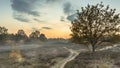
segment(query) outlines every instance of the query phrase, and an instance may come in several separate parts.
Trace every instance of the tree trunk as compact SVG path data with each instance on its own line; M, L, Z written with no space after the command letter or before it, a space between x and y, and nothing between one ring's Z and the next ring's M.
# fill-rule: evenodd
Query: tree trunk
M92 52L95 52L95 45L92 45Z

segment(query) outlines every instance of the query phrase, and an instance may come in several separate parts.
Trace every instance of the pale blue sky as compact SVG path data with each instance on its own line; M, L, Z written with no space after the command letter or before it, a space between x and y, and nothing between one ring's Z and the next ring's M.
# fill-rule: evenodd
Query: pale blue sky
M1 0L0 3L0 26L4 26L9 29L9 31L10 33L15 32L13 33L17 32L18 29L24 29L28 35L32 29L33 28L40 30L41 30L41 32L46 34L48 38L49 37L63 37L67 38L69 36L70 32L69 28L70 26L70 22L71 21L67 20L67 16L75 13L77 9L78 9L85 6L89 3L90 4L96 4L101 2L102 1L104 3L102 4L108 5L109 3L110 7L111 8L115 8L117 9L117 13L120 13L120 0L37 0L34 2L35 0ZM43 27L48 27L52 29L43 29ZM21 4L23 3L27 3L29 5ZM25 5L25 7L21 7L21 6ZM27 7L28 9L24 8ZM57 32L57 33L54 32L58 31ZM11 6L12 5L14 6ZM67 9L64 9L65 8Z

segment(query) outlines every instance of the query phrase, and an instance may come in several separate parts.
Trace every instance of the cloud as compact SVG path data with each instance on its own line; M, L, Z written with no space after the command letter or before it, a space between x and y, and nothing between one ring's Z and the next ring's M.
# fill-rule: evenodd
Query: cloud
M49 30L53 28L48 27L42 27L42 29L44 29Z
M11 0L12 3L11 6L13 10L21 13L26 13L30 15L36 16L40 16L40 13L36 10L36 6L39 6L38 3L41 5L48 4L51 2L57 2L61 0Z
M63 10L66 15L68 15L73 12L72 4L70 2L66 2L63 6Z
M36 17L40 16L40 14L36 9L36 5L38 1L39 0L11 0L11 6L13 10L13 18L19 21L24 22L30 22L30 18L25 15L30 15L34 17ZM26 16L26 17L25 18L25 16Z
M13 15L14 19L15 19L22 22L29 22L30 20L24 16L20 15Z
M30 16L29 15L33 17L31 18L35 20L36 21L40 21L36 19L33 18L40 17L41 17L41 13L42 15L41 11L43 10L40 10L41 8L44 9L42 8L48 4L57 3L58 3L63 0L11 0L11 6L13 10L13 13L14 17L13 15L14 19L24 22L22 21L26 21L27 22L28 21L27 18L30 19L29 17L28 17L24 18L24 15L26 15ZM21 16L14 16L18 14L21 14ZM23 15L23 19L22 17Z
M46 0L47 3L50 3L62 1L63 0Z
M36 18L32 19L37 22L45 22Z
M39 0L11 0L12 4L11 5L13 10L19 13L24 13L35 16L39 16L39 12L35 10L35 6L38 1Z
M48 27L43 27L39 28L33 27L31 28L31 32L39 31L44 30L49 30L53 28Z
M33 27L32 27L31 31L33 32L38 31L40 31L40 29Z
M61 16L60 21L65 22L65 17L63 16Z
M36 11L33 11L29 13L32 15L35 16L40 16L40 13Z
M33 20L37 22L44 22L38 19L37 18L41 17L42 19L42 14L45 14L43 13L45 12L42 13L42 9L46 7L45 6L48 4L50 4L57 5L54 3L59 3L63 4L59 6L64 6L62 8L65 15L66 13L67 17L66 18L71 21L72 20L73 20L75 15L70 15L74 12L73 5L71 2L72 1L69 1L65 0L67 1L61 0L11 0L11 6L13 10L13 18L19 21L24 22L30 22L30 20ZM66 16L64 16L60 18L60 22L61 20L62 22L66 20L65 17Z
M75 10L74 7L71 2L65 2L63 6L63 12L64 12L64 14L66 14L67 16L66 18L67 20L72 21L76 18L77 14L75 14L74 12L75 12ZM73 14L74 13L74 14ZM61 18L62 19L62 18ZM65 19L64 20L65 20Z
M76 19L77 15L76 12L75 14L69 15L67 16L67 20L72 21L74 21Z

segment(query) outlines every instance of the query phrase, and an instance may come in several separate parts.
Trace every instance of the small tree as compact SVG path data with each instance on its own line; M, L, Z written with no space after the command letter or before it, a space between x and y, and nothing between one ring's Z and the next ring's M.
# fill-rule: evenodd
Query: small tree
M18 41L23 40L23 41L27 40L28 37L27 36L25 32L23 32L25 31L21 29L19 30L18 31L15 36L16 39L14 39Z
M39 40L40 39L42 41L46 41L47 39L45 35L46 34L40 34Z
M115 13L116 9L111 9L110 10L109 5L105 7L104 6L101 2L100 4L92 5L87 5L86 7L82 7L81 10L82 10L81 12L77 11L77 17L73 22L72 20L72 24L71 28L72 34L71 33L72 39L75 41L76 40L80 42L83 41L85 44L85 42L89 43L92 47L92 51L95 52L96 46L97 45L103 42L103 37L107 36L108 37L113 36L115 34L119 33L120 25L120 21L119 14L117 14Z
M38 40L39 36L40 36L40 32L36 30L37 31L32 32L29 36L30 39L34 40Z
M3 43L7 38L7 36L8 32L7 31L9 30L4 27L1 27L0 25L0 43Z

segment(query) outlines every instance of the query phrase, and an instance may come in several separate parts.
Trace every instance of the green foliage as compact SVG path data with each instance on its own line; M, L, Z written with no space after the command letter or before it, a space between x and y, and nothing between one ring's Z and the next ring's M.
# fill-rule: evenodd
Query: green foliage
M96 44L100 43L104 41L104 36L109 36L107 37L115 35L117 33L119 33L120 29L120 21L119 14L117 14L115 13L116 9L111 9L110 10L109 5L105 7L104 6L101 2L100 4L93 5L89 5L89 3L86 7L82 7L81 10L82 10L81 13L78 9L77 14L77 18L73 21L72 21L71 25L72 23L71 29L72 33L71 35L73 40L79 42L84 41L92 45L92 50L95 51L95 48Z
M4 27L0 27L0 34L7 34L8 29L7 29Z
M25 32L23 31L25 30L18 30L17 34L15 35L15 39L16 41L25 40L23 41L27 40L28 37L27 36Z
M29 36L29 38L34 39L38 39L40 35L40 32L38 31L34 31L36 32L32 32Z
M40 34L40 32L39 31L35 31L33 32L29 35L29 38L34 41L36 40L45 41L47 40L46 36L44 34Z
M45 35L43 34L41 34L39 38L41 41L46 41L47 39Z
M7 39L7 31L9 30L4 27L0 27L0 43L1 43Z
M42 41L46 41L47 39L45 35L44 34L40 34L40 32L38 31L32 32L29 36L29 38L26 34L25 31L21 29L19 30L18 31L16 34L9 34L7 31L9 30L7 28L3 27L0 26L0 44L4 44L9 42L7 41L11 41L9 40L21 43L30 43L32 41L38 41L35 43Z

